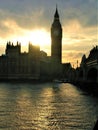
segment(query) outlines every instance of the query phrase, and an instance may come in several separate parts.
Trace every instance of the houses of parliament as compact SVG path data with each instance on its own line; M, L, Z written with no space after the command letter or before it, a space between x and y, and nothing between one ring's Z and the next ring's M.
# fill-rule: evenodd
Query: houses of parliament
M53 22L51 26L51 56L47 56L47 53L43 51L40 51L40 47L39 46L35 46L30 43L28 45L28 52L21 53L21 45L18 41L16 45L13 45L13 43L9 42L6 44L5 55L0 56L0 80L3 80L8 79L6 80L15 79L24 79L37 80L41 80L59 78L62 74L62 27L60 21L58 10L57 7L54 15L54 19Z

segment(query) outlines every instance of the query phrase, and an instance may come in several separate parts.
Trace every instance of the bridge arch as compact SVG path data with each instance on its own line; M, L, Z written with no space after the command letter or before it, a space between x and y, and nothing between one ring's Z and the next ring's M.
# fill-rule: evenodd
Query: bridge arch
M91 82L97 82L97 75L98 73L96 68L92 68L88 71L87 76L87 80Z

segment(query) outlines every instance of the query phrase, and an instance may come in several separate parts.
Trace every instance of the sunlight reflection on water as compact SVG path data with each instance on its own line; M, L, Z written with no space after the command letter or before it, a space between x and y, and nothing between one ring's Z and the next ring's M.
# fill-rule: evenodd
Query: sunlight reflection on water
M92 130L92 129L97 118L98 112L98 99L90 96L78 89L74 86L70 84L55 84L51 83L39 84L2 84L4 83L0 84L0 130Z

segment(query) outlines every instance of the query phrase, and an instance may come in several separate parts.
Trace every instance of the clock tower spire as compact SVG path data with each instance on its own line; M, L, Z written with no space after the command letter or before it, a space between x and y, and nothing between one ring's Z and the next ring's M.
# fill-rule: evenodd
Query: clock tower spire
M57 8L57 4L56 6L56 11L54 17L55 19L59 19L58 9Z
M58 10L56 5L56 10L54 16L54 20L51 27L51 55L52 61L53 61L57 63L61 63L62 61L62 27L59 19L59 15Z

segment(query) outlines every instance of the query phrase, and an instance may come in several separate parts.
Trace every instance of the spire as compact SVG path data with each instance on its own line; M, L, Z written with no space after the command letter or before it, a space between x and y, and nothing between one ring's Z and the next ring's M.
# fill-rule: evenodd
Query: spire
M57 8L57 3L56 5L56 11L54 17L57 19L59 19L58 9Z

